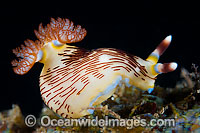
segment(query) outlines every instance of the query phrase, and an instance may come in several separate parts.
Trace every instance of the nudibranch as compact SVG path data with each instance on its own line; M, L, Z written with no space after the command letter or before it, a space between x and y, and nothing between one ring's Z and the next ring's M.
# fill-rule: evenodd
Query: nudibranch
M101 48L91 51L67 44L81 41L86 35L86 30L79 25L75 26L70 20L58 18L57 20L52 18L50 24L44 27L40 23L38 32L35 29L35 35L39 40L34 41L30 40L24 41L25 45L21 45L21 47L14 49L13 53L20 59L11 61L15 73L22 75L28 72L37 61L44 64L40 77L40 89L43 100L48 107L61 116L65 118L78 118L93 113L92 107L100 104L104 101L111 97L117 88L124 84L128 87L136 87L142 90L146 90L150 93L153 89L155 80L158 74L174 71L177 67L177 63L174 62L161 64L162 63L157 63L159 58L167 48L171 41L172 36L167 36L149 56L146 60L144 60L136 56L127 53L123 51L112 48Z

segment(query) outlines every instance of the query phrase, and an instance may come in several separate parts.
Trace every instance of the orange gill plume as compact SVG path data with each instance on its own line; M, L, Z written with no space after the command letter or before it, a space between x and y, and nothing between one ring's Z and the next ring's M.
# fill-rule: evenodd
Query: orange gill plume
M14 72L17 74L18 74L22 75L26 73L32 68L34 64L37 60L37 56L42 46L43 45L39 42L41 41L36 40L35 42L31 40L27 39L28 40L24 41L25 45L22 44L21 47L17 47L16 49L13 49L13 53L18 57L18 60L14 59L11 63L13 67Z
M51 41L56 40L60 43L63 44L68 43L72 43L81 41L86 35L86 30L79 25L78 24L75 28L73 22L68 19L63 19L59 18L56 20L53 18L51 18L51 21L49 25L48 23L46 27L44 27L42 26L42 22L39 26L39 30L38 31L34 30L35 34L40 41L44 43L50 42Z
M13 52L18 58L18 60L14 59L11 63L13 67L14 73L22 75L26 73L33 67L34 63L38 61L42 58L43 54L42 50L43 46L50 42L52 42L56 45L62 45L66 43L72 43L81 41L86 35L86 30L79 25L75 26L74 26L73 22L67 19L63 19L59 18L56 20L52 17L51 20L50 24L47 24L47 26L43 28L42 23L39 26L39 27L38 31L34 30L36 37L40 40L33 41L28 39L24 41L25 45L21 45L21 47L19 47L13 50Z

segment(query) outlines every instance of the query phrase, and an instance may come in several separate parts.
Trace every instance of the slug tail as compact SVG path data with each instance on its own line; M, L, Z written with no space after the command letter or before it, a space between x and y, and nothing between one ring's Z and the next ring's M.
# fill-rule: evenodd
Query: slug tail
M42 45L38 40L34 42L35 41L29 40L27 40L23 42L26 44L24 46L22 43L21 47L19 47L15 49L13 49L13 53L18 57L18 60L16 59L11 62L11 63L13 67L14 72L17 74L22 75L27 73L33 66L37 60L37 55L40 50L42 46Z

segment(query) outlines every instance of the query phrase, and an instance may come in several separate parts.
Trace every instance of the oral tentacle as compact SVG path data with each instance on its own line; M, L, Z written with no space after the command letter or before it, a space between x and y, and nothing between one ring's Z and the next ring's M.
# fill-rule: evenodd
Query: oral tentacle
M168 47L169 46L172 39L172 36L170 35L166 37L157 47L149 56L146 60L153 63L154 64L156 64L158 61L160 57L165 51Z
M177 68L178 64L174 62L170 62L172 63L165 63L163 64L159 63L154 66L156 67L154 67L156 72L160 74L161 73L166 73L171 72L175 70Z

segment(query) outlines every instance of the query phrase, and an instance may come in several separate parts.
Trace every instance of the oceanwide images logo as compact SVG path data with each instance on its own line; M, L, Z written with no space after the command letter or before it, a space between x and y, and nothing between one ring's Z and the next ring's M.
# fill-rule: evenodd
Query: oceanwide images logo
M146 119L111 119L107 117L106 115L104 119L99 119L97 115L94 119L78 118L80 119L52 119L48 116L42 116L40 119L38 124L45 127L49 127L49 126L53 127L57 127L57 126L61 127L80 126L85 126L83 127L90 126L109 127L126 127L127 129L131 129L135 127L141 126L144 127L148 126L152 127L157 126L174 127L175 125L175 119L151 119L148 123ZM28 115L25 119L25 123L28 127L32 127L36 125L36 118L32 115Z

